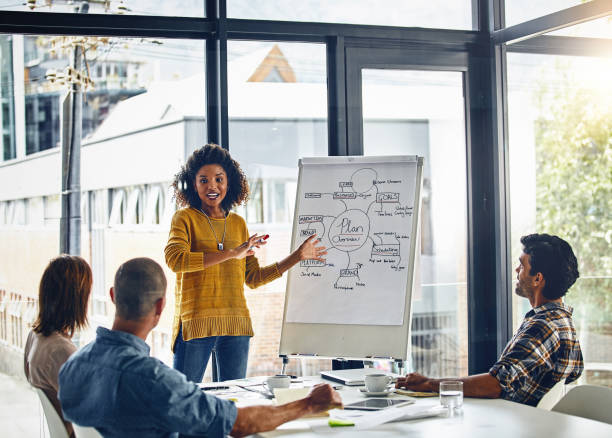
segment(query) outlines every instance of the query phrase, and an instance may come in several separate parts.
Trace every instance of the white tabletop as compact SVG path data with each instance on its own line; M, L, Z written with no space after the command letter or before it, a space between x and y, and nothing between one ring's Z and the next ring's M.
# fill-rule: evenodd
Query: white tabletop
M293 438L309 438L326 435L337 437L407 437L492 438L575 438L579 437L596 438L612 438L612 425L582 418L549 411L499 399L491 400L465 398L461 414L450 417L435 417L384 424L369 430L356 430L350 427L331 428L326 431L312 431L312 426L327 424L328 418L313 418L296 420L285 424L275 431L258 434L257 436L266 438L287 436ZM364 398L357 388L341 387L339 391L345 404ZM438 403L436 398L416 399L416 404L433 405ZM305 384L312 384L312 378L305 378Z

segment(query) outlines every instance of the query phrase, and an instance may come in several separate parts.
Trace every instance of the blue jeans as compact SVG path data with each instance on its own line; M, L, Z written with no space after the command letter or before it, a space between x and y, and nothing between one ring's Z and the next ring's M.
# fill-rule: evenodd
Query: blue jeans
M215 352L216 361L213 361L213 381L220 381L240 379L246 377L250 336L216 336L194 339L184 342L181 327L175 344L173 366L177 370L185 374L188 380L198 383L202 381L211 353Z

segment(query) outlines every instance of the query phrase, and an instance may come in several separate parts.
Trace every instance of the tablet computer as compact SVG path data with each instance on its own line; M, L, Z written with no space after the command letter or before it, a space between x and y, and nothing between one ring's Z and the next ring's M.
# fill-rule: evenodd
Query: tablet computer
M393 406L400 406L415 403L411 400L404 399L374 398L370 398L353 403L344 406L344 409L367 410L379 410Z

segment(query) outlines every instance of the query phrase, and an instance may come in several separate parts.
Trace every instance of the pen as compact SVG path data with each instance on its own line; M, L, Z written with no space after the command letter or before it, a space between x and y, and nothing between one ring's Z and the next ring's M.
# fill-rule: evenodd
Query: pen
M251 388L247 386L239 385L235 385L245 390L257 393L263 396L268 399L273 399L274 397L272 394L267 391L259 390Z
M226 390L231 388L228 386L203 386L199 388L203 391L212 390Z
M258 244L262 243L269 238L269 234L266 234L261 238L256 241L256 244ZM255 249L255 245L254 245L249 248L249 251L253 250L254 247Z

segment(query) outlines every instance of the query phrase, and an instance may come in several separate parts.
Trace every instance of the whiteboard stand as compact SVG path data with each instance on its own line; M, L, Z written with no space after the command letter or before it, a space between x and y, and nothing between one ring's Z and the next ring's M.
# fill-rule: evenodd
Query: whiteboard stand
M398 368L398 374L402 375L403 377L404 373L404 360L400 359L399 359L395 361L395 362Z
M412 311L412 298L416 282L415 267L418 255L423 171L423 158L416 156L346 156L306 158L300 159L291 249L295 250L308 236L316 234L322 244L329 248L325 263L307 259L289 271L286 291L279 354L283 361L283 374L290 357L303 358L362 360L391 360L402 369L410 358L410 335Z
M282 358L282 365L281 374L284 375L286 374L286 367L289 362L289 357L286 355L281 355L278 357Z

